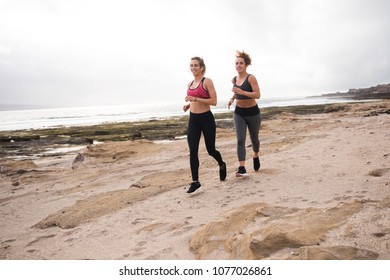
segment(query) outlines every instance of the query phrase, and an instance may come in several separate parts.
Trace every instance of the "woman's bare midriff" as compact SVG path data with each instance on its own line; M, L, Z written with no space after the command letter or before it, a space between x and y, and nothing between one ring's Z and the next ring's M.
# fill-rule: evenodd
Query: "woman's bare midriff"
M241 108L250 108L256 106L257 104L255 99L236 99L236 106L237 106Z
M199 102L191 102L190 109L191 113L198 114L204 113L210 111L210 105L201 103Z

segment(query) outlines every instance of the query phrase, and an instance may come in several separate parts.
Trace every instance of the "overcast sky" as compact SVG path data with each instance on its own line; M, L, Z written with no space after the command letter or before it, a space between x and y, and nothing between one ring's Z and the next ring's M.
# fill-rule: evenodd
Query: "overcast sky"
M50 107L104 105L171 102L184 100L187 84L192 78L189 69L190 57L203 56L207 67L206 75L214 81L219 100L230 98L231 78L236 74L234 64L236 50L246 50L252 57L252 65L248 69L258 80L264 98L315 95L386 83L390 83L390 1L384 0L272 0L137 0L0 0L0 104L13 104Z

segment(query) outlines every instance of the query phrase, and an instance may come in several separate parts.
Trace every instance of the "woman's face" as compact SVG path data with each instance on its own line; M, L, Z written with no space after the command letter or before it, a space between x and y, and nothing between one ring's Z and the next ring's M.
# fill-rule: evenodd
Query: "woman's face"
M244 59L239 57L240 58L236 58L235 63L236 70L238 73L242 73L242 72L246 71L246 67L247 67L245 63Z
M201 69L200 64L198 60L191 60L190 65L190 69L193 75L198 75L202 74L202 67Z

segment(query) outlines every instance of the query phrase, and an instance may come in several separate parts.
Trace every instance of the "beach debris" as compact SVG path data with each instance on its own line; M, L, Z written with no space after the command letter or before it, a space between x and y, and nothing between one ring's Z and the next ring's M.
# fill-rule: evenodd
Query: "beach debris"
M138 182L131 184L132 185L128 188L134 188L132 187L137 188L141 189L145 187L141 182Z
M1 177L5 176L5 175L7 172L7 168L4 166L0 166L0 173Z
M370 171L368 175L375 177L380 177L386 172L390 170L390 168L384 168L382 169L375 169Z
M390 114L390 109L386 109L388 110L384 110L372 111L367 114L364 115L364 117L380 116L378 115L383 114Z
M142 137L142 133L139 131L135 131L131 137L132 140L139 139L143 138Z
M379 116L377 115L379 115L377 111L372 111L367 114L363 116L365 117Z
M82 164L85 159L85 157L80 153L78 153L78 154L74 160L72 164L72 169L76 169L82 165Z

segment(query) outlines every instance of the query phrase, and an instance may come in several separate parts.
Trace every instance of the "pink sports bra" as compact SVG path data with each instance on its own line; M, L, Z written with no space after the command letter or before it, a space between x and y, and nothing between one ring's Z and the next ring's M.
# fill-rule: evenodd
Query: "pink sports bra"
M197 97L198 98L209 99L210 97L210 96L207 90L205 90L203 86L203 82L205 78L203 78L199 84L195 89L192 89L190 88L194 81L192 81L187 91L187 96Z

